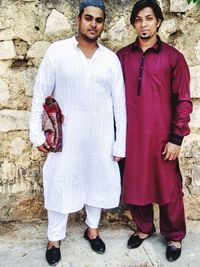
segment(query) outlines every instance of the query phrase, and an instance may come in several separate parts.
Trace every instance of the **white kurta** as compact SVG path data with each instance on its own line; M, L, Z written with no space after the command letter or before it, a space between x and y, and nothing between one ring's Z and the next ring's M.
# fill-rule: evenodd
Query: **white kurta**
M58 102L65 117L63 127L63 152L49 153L43 169L43 179L45 202L45 208L62 213L68 213L80 210L86 204L97 207L104 208L112 208L118 206L120 194L120 175L118 165L113 159L113 156L125 156L126 118L123 77L120 64L116 55L111 51L100 44L99 47L91 59L87 59L77 46L78 44L75 37L53 43L48 49L37 74L34 91L30 124L30 138L34 145L38 146L44 143L45 139L44 134L41 128L41 114L43 109L42 105L48 95L53 95ZM114 131L114 119L116 124L116 141Z

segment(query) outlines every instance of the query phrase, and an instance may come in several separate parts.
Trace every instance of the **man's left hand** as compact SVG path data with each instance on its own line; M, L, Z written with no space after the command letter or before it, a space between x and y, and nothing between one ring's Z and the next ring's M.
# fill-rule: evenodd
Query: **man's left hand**
M115 156L113 157L115 162L116 160L118 162L123 159L123 157L119 157Z
M162 154L165 155L164 160L170 160L168 161L176 160L179 155L181 148L182 147L175 144L168 142L165 146L164 150Z

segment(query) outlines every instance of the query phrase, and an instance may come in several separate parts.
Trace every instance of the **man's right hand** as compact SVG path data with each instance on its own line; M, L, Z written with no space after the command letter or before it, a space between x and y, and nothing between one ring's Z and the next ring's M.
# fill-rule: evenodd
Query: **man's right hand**
M37 149L41 152L45 153L46 155L49 151L50 147L46 141L40 146L37 146Z

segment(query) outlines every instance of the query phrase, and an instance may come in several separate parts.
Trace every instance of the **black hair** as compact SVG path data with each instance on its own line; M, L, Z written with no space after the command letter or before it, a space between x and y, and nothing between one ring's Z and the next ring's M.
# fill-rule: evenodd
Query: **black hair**
M132 25L134 23L137 16L138 12L146 7L151 7L153 10L156 18L161 20L161 24L164 19L161 8L156 0L138 0L133 7L131 14L130 21Z

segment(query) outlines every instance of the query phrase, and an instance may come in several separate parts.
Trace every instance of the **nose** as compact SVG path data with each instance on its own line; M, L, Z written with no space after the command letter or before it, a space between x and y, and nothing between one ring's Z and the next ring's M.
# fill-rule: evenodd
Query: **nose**
M97 25L95 20L92 20L91 22L91 26L94 28L96 28L96 24Z
M147 22L145 18L144 20L142 20L141 26L143 26L143 27L147 25Z

